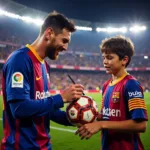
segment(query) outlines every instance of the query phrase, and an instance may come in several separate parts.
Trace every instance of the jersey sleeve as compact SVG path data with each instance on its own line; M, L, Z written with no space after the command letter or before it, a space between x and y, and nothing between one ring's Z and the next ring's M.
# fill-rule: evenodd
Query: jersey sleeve
M56 109L56 110L50 113L49 116L50 120L51 120L59 124L61 124L67 126L73 126L69 121L67 118L66 112L65 112L60 109Z
M125 99L127 100L128 108L129 111L132 119L135 120L140 119L144 120L148 120L146 105L144 99L144 95L142 87L141 87L139 82L135 80L129 80L126 85L125 88Z
M10 57L8 61L6 63L3 69L3 72L5 80L5 86L6 90L7 100L8 101L16 99L22 100L20 99L30 99L30 82L28 81L33 80L30 76L30 68L29 58L26 56L21 55L17 55L14 57Z

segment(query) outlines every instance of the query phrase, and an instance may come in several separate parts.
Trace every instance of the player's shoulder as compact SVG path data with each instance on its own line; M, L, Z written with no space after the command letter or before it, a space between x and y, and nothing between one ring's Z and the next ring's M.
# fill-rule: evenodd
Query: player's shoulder
M23 47L23 48L18 49L11 53L6 60L6 64L7 62L18 61L18 63L21 62L26 58L27 58L28 55L27 54L28 48L27 47Z
M132 87L137 86L141 86L138 80L133 76L132 75L128 75L127 77L126 75L126 87Z
M18 49L11 53L10 55L5 62L4 67L3 65L3 69L7 68L8 67L17 67L22 66L26 64L31 64L31 61L27 53L28 49L25 47Z
M108 85L111 81L113 79L109 79L105 81L103 85Z

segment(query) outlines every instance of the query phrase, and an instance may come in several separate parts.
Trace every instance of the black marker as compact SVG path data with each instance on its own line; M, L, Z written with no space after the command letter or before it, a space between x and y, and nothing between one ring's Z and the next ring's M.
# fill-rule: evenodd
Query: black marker
M72 79L70 75L68 75L69 79L71 80L73 84L76 84L73 79ZM84 92L83 95L85 95Z

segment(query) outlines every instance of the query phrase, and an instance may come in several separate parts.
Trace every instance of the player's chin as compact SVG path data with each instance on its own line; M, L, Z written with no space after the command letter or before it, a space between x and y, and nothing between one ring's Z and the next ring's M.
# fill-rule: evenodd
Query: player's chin
M55 58L56 61L59 57L59 55L56 55Z
M48 58L52 59L50 60L57 60L59 56L60 55L54 55Z
M57 51L54 56L54 60L57 60L59 56L59 53Z

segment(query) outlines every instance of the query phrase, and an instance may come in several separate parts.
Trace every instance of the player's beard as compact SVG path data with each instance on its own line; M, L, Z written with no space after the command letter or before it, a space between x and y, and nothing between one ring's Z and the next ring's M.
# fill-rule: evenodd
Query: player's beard
M46 55L49 59L54 60L56 60L58 57L57 51L57 47L55 46L50 46L52 47L47 47L46 51Z
M58 48L57 44L54 43L56 43L56 39L54 37L51 41L51 43L47 46L46 51L46 55L49 59L54 60L56 60L58 57L58 53L57 48Z

